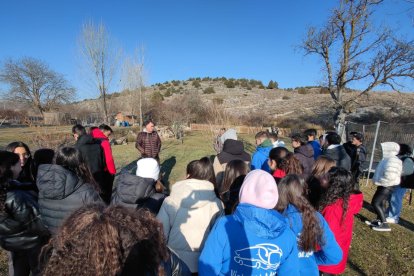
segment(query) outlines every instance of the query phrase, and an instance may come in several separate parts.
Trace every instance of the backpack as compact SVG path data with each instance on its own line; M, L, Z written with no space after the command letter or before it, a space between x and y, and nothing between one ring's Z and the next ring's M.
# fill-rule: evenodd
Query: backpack
M404 176L401 177L400 187L401 186L403 188L414 189L414 173L412 173L412 174ZM414 163L414 159L411 157L403 157L402 160L403 163L406 158L410 158Z

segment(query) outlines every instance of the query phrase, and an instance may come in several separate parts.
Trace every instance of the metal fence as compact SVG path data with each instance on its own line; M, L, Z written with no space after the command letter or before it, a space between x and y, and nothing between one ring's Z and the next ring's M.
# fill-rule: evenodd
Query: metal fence
M375 124L367 125L350 122L346 122L344 126L340 128L339 134L343 137L348 140L350 137L349 133L354 131L361 132L364 136L364 144L367 150L367 160L362 165L364 170L367 174L367 183L370 174L374 172L377 164L378 164L382 157L381 143L392 141L400 144L403 143L414 147L414 123L400 124L379 121Z

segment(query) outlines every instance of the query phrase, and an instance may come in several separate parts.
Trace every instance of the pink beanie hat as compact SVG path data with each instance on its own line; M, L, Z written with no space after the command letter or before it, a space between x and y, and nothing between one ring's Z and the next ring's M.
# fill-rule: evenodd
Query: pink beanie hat
M259 170L254 170L247 174L241 187L239 195L239 199L240 203L247 203L259 207L266 209L272 209L276 206L278 199L278 191L276 183L272 175L271 175L265 171L257 169Z

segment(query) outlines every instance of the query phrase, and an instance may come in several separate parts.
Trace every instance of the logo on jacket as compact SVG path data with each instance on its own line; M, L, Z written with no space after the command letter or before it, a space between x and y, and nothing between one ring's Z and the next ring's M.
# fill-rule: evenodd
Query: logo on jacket
M254 268L267 270L269 269L276 270L280 264L281 258L283 254L282 250L277 246L273 244L263 243L264 244L259 244L246 248L234 251L236 255L233 260L240 265Z

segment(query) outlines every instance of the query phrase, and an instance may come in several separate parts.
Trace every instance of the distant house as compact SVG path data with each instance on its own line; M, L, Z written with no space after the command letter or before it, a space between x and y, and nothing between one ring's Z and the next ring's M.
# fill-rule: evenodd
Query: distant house
M135 115L131 115L125 112L118 112L115 116L116 123L114 124L119 125L121 125L123 121L124 122L127 122L129 125L133 125L138 122L138 117Z
M43 113L44 117L44 124L47 125L66 125L70 123L71 116L69 113L57 112L45 112Z

